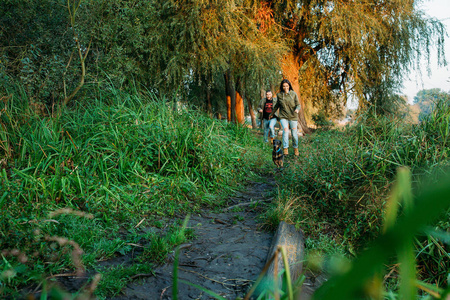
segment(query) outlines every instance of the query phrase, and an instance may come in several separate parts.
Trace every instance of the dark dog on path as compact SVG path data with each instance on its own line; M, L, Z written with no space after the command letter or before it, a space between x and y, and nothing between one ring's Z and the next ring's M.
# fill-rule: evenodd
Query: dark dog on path
M275 140L277 139L273 140L273 148L272 157L273 161L278 168L283 167L284 157L284 155L282 149L282 144L280 140Z

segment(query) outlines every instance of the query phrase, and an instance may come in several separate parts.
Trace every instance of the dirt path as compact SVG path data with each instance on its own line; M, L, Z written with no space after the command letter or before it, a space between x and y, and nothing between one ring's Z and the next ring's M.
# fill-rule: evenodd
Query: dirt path
M196 238L188 244L181 246L178 278L199 285L228 299L234 299L238 296L243 296L261 271L265 264L273 233L262 231L256 219L258 212L258 208L254 206L239 206L238 212L234 209L228 210L224 209L220 212L206 211L200 214L191 216L188 226L194 229ZM155 277L144 278L128 285L116 299L172 299L172 290L173 262L154 268ZM274 187L273 178L267 178L266 183L251 182L244 191L230 198L229 205L257 201L263 202L270 201L270 194ZM207 294L196 288L180 282L178 287L179 299L212 299Z

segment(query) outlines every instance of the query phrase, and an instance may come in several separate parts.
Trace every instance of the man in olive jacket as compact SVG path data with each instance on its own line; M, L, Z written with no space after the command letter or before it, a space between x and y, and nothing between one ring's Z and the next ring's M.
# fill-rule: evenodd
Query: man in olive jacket
M276 97L274 100L272 92L269 89L266 93L266 97L261 100L257 111L261 114L261 121L263 125L264 131L264 142L269 142L268 136L270 130L270 143L272 143L275 136L275 127L277 120L277 114L273 110L277 102Z

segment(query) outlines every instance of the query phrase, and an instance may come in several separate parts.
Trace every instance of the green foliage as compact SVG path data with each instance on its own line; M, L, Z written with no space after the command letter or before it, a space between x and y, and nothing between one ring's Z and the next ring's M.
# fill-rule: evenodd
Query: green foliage
M361 107L373 103L379 112L388 112L397 98L399 79L405 70L414 65L414 58L430 54L430 46L436 40L438 55L442 52L444 26L436 20L427 18L415 5L414 1L404 0L391 3L364 1L351 2L291 1L280 2L266 1L258 2L245 0L218 2L194 0L172 1L73 0L67 1L38 1L8 0L0 9L0 93L10 95L16 81L23 83L29 103L42 112L58 106L62 99L69 99L73 91L78 91L76 101L84 96L97 97L95 87L105 87L110 82L122 87L141 90L148 86L161 95L176 94L181 97L201 98L199 107L203 107L205 92L210 94L215 112L223 112L223 73L229 70L239 84L237 88L250 99L254 100L260 97L254 92L279 80L283 55L293 52L295 60L291 63L298 64L303 96L328 112L340 110L349 93L359 99ZM439 55L441 64L445 64L443 56ZM136 81L142 85L133 86Z
M151 274L152 270L151 264L146 263L144 264L134 264L130 266L121 265L100 269L98 270L102 277L96 290L96 296L102 299L108 299L108 297L115 296L120 293L123 288L130 282L133 280L132 276L139 274Z
M8 0L0 8L0 93L4 93L6 88L11 87L16 79L20 80L30 98L30 102L47 103L52 104L64 88L65 83L69 89L74 86L70 83L74 78L76 70L65 68L72 51L72 36L67 30L68 17L64 7L51 1L36 1Z
M214 120L186 106L155 97L151 94L130 94L111 87L108 91L99 91L99 97L78 105L56 117L38 115L28 104L27 98L14 97L0 107L0 162L2 166L0 177L0 243L5 251L0 270L9 276L1 278L1 293L12 293L27 284L39 282L44 276L78 268L71 258L76 243L85 252L80 261L88 268L94 267L97 260L110 258L118 253L124 255L131 251L130 243L140 243L148 234L133 228L144 218L146 225L156 225L179 212L194 211L206 206L214 207L222 203L221 199L252 174L252 167L269 161L256 146L260 144L246 128ZM145 246L145 255L157 261L162 261L170 249L193 235L188 231L182 237L175 231L166 234L153 232L149 236L162 243ZM62 245L51 239L57 236L72 241ZM51 213L63 208L70 208L67 216Z
M328 130L334 125L332 121L327 118L326 114L322 111L321 110L318 114L314 114L312 115L312 119L316 126L321 129L326 130Z
M438 45L437 52L439 63L445 65L444 46L445 29L443 24L437 20L428 17L418 8L419 1L404 0L392 1L368 1L364 0L348 1L313 1L292 0L288 1L265 1L272 10L276 23L282 25L283 32L299 65L299 80L303 96L326 110L346 105L348 93L359 100L360 108L370 105L375 105L383 112L390 107L390 97L398 92L405 71L417 65L420 57L430 57L431 45Z
M273 224L275 220L286 220L298 224L314 240L307 243L312 249L318 246L329 253L342 252L341 247L345 246L347 252L354 255L379 235L382 227L386 199L392 187L392 183L399 167L406 166L411 169L412 185L414 192L446 175L450 165L450 148L449 139L450 118L448 101L440 101L433 113L417 125L408 125L397 119L370 115L362 122L343 131L326 131L306 137L300 145L300 159L279 181L281 191L276 202L267 214L269 224ZM428 282L442 284L446 279L450 261L446 257L446 249L441 242L433 241L430 236L417 238L415 243L418 262L421 271L420 276ZM433 225L438 229L449 230L449 216L447 212ZM334 243L321 243L328 239L332 239Z
M147 237L150 241L149 245L144 248L144 253L138 258L142 263L150 261L157 263L163 263L167 257L174 247L194 238L194 231L191 229L181 229L180 224L176 223L175 225L171 226L163 236L159 234L154 233Z
M443 178L440 183L422 193L412 202L411 185L410 179L402 175L404 171L399 173L396 188L399 192L393 192L390 202L391 206L402 205L404 209L403 214L399 216L397 222L395 219L397 215L396 211L391 210L391 214L386 216L396 223L386 223L385 232L372 243L369 249L365 251L356 259L348 272L336 276L324 284L314 295L314 299L363 299L367 297L381 299L383 289L381 283L378 272L384 269L385 263L397 253L403 271L400 272L401 284L398 297L402 299L415 299L417 295L415 266L412 242L414 235L424 230L426 226L442 215L443 211L449 210L450 204L448 195L450 186L448 177ZM439 294L447 295L448 291L439 290L437 298L441 298ZM426 287L426 285L419 282L419 286Z
M419 120L421 121L434 110L435 105L441 102L449 101L450 97L450 94L439 89L431 89L427 90L420 90L414 98L414 104L418 104L420 109Z
M236 4L244 9L239 9L231 1L224 4L199 1L103 1L81 0L59 1L33 1L9 0L0 9L0 93L9 95L17 80L25 87L29 102L38 106L57 107L62 99L67 98L77 87L81 79L86 83L76 96L97 97L95 87L106 87L110 82L119 87L134 88L135 79L143 85L136 88L142 90L149 86L160 95L176 94L183 96L189 95L203 98L205 93L192 93L200 81L204 87L219 89L222 84L224 71L230 69L238 76L245 77L250 82L261 82L264 77L272 78L276 73L281 55L285 49L278 37L269 31L261 32L257 26L257 7L247 1L240 1ZM214 90L212 99L218 112L221 103L226 98ZM85 65L87 75L81 77Z

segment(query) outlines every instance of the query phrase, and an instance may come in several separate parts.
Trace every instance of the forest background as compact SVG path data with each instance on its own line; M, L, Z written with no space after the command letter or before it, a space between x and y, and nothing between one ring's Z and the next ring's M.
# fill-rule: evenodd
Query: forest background
M354 125L342 131L317 131L302 142L300 160L305 163L293 169L272 207L267 210L266 225L273 228L282 219L302 226L310 236L309 248L355 255L380 234L384 216L383 211L399 167L406 166L411 170L412 186L417 192L424 183L423 175L436 179L447 173L449 124L448 93L439 89L422 91L415 100L423 112L413 125L402 122L410 113L405 109L406 99L399 93L404 74L419 67L421 58L428 59L436 50L439 64L446 64L443 49L446 28L437 20L426 16L418 7L419 1L408 0L384 1L315 1L216 1L188 0L171 1L73 0L63 1L3 0L0 9L0 68L2 193L0 203L9 208L2 211L2 247L24 252L4 251L2 291L10 292L42 279L42 274L68 269L70 258L62 264L54 250L68 245L54 245L51 236L60 234L75 240L76 230L84 250L91 249L90 255L83 258L85 265L94 266L96 259L130 251L121 238L104 239L105 245L96 245L106 227L117 233L125 220L138 218L132 214L144 211L153 216L148 222L156 222L158 215L172 215L177 211L212 205L211 195L221 189L229 192L258 165L267 166L268 161L246 129L239 125L248 114L256 128L255 107L266 88L276 91L281 78L289 78L301 101L300 126L305 134L313 133L311 126L330 128L330 121L343 115L350 99L359 102ZM445 286L449 260L446 245L431 236L417 241L417 253L430 256L420 258L422 279L439 287ZM48 213L65 207L84 211L95 220L95 226L68 217L65 229L42 221ZM79 231L80 225L91 228L98 238L88 238ZM437 224L440 229L448 230L448 212ZM398 283L387 276L384 282L395 290ZM150 247L147 254L155 259L159 250ZM118 293L114 288L106 288L99 293ZM166 239L167 248L180 242ZM210 116L227 119L228 123L216 121ZM389 274L397 274L397 266L393 264ZM144 237L133 232L133 242ZM153 199L148 194L164 195ZM28 261L16 253L25 253Z

